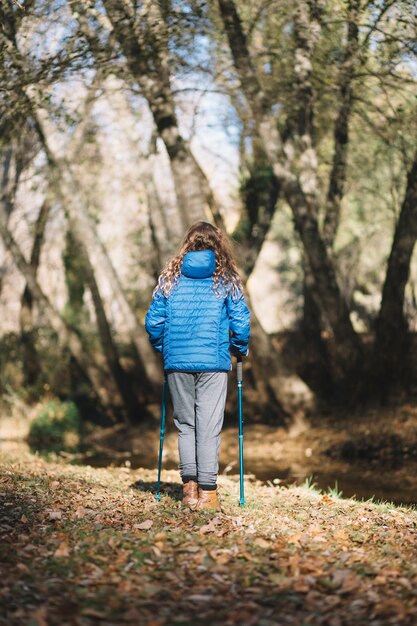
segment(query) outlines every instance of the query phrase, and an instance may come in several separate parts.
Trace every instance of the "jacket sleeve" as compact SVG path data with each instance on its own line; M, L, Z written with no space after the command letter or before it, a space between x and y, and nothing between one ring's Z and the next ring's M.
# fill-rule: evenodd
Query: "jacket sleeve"
M152 345L157 351L162 352L163 350L164 329L166 316L166 297L161 293L157 291L152 301L145 318L145 328L149 336L149 340Z
M230 293L227 297L227 310L229 318L229 327L231 331L230 344L230 349L233 354L237 354L243 356L247 356L248 352L248 346L250 335L250 312L247 306L243 292L240 292L239 296L235 299L233 299Z

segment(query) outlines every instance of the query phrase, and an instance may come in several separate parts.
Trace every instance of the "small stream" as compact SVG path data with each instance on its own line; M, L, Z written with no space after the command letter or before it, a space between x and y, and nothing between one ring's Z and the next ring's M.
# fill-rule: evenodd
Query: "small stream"
M354 497L359 500L366 500L372 498L376 501L385 501L392 502L398 505L417 505L417 482L414 478L417 474L417 462L409 462L405 465L393 467L384 467L361 463L352 463L344 470L336 470L328 460L322 464L327 468L322 471L312 473L307 468L299 467L283 467L270 461L256 460L245 461L245 475L251 474L258 480L265 483L271 482L276 485L288 486L293 484L300 485L308 479L324 492L334 489L344 497ZM107 457L98 455L84 458L83 462L95 467L118 466L124 466L128 464L131 469L144 468L157 470L157 460L155 456L135 455L126 454L124 458L120 456L117 460ZM232 466L219 463L219 474L233 475L239 472L238 462ZM174 470L178 469L177 463L170 460L164 461L163 468L169 470Z
M372 498L376 501L387 501L400 505L417 506L417 462L409 460L404 464L397 460L395 464L380 464L359 462L344 463L342 468L330 459L323 458L322 470L312 472L310 468L299 463L286 466L271 459L256 459L250 458L245 461L245 475L251 475L262 482L288 486L293 484L300 485L307 479L325 492L334 489L344 497L355 497L359 500ZM133 454L129 452L111 452L107 454L90 452L78 455L69 462L97 467L122 467L155 469L155 481L157 472L157 462L156 451L152 450L149 454ZM28 445L23 441L2 439L0 443L0 455L2 449L29 450ZM235 475L239 472L238 462L226 465L220 462L219 467L220 474ZM177 462L170 457L164 460L163 468L169 470L177 470Z

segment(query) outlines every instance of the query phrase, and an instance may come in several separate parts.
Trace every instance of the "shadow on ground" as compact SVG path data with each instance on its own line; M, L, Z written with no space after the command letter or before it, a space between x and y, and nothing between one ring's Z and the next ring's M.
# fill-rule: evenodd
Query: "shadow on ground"
M182 498L182 485L178 483L168 482L162 482L160 487L160 491L161 495L165 494L170 496L174 500L179 502ZM157 481L147 482L139 480L134 483L130 485L130 487L139 491L147 493L151 493L155 495L157 487Z

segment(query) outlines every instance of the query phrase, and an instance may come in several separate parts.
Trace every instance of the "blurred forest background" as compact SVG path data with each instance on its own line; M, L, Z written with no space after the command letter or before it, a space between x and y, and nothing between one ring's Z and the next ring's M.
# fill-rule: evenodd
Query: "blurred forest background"
M245 418L289 425L298 417L324 407L354 407L417 401L417 256L413 253L417 232L417 22L415 0L188 0L0 0L1 157L0 252L0 382L2 413L45 405L58 414L66 401L65 417L105 424L141 424L158 411L163 365L148 343L143 321L158 274L178 245L187 226L202 218L216 223L231 235L253 315L250 357L245 362Z

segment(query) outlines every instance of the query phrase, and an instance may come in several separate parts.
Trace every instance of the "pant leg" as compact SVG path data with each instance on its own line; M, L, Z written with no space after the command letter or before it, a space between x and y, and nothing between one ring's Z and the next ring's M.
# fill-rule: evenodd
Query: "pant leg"
M196 409L197 471L198 482L204 485L216 485L218 470L218 460L220 444L220 435L223 424L227 389L227 372L199 372L196 377L196 388L195 405Z
M195 403L195 374L190 372L167 372L168 383L174 411L174 421L175 425L178 430L178 445L180 462L179 467L181 477L186 476L197 476L196 453Z

